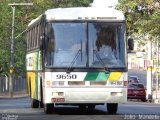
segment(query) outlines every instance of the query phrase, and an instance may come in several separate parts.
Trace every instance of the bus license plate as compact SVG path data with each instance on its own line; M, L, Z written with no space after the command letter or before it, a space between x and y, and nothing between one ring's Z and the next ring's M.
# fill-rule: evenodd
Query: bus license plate
M65 102L65 98L52 98L51 101L54 102Z

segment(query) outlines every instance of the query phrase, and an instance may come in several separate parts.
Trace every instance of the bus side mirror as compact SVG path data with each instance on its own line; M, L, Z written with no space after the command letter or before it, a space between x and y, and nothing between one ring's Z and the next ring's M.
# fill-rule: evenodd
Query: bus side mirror
M128 49L130 50L134 50L134 40L131 38L129 38L128 41Z
M43 35L41 36L40 37L40 50L44 50L45 48L45 36Z

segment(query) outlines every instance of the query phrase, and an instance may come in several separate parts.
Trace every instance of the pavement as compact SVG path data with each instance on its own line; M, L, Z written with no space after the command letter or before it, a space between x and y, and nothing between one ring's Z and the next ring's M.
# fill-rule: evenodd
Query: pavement
M160 104L160 89L159 91L155 92L157 91L153 91L153 102L157 104Z
M19 91L17 92L13 92L13 97L10 96L8 92L6 93L1 93L0 95L0 99L3 98L17 98L30 96L27 94L27 91Z

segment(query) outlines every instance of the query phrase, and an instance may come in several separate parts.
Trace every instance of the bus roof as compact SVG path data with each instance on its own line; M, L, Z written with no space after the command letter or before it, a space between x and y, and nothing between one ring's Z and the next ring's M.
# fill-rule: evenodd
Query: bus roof
M61 8L49 9L44 13L46 17L47 22L48 21L57 20L93 20L97 21L97 20L101 21L99 20L108 21L106 20L111 21L121 21L125 20L124 15L122 12L123 11L115 10L114 8L102 7L74 7L70 8ZM31 26L29 25L33 24L40 19L42 15L40 15L40 16L30 22L28 26Z
M46 16L46 18L48 21L53 20L79 20L83 19L90 20L124 20L124 16L122 12L114 9L113 8L109 8L105 7L107 8L101 7L103 8L97 7L77 7L73 8L64 8L50 9L45 12Z

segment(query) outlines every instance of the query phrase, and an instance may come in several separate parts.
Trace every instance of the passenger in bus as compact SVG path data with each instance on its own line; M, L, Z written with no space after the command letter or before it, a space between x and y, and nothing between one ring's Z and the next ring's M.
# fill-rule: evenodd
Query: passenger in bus
M104 61L102 61L107 63L111 62L111 63L115 62L116 58L116 43L115 34L113 30L114 29L107 27L109 28L102 28L98 35L97 36L96 44L97 50L97 51L99 55L102 60L105 59L107 60Z
M103 28L99 33L97 38L96 45L98 50L99 52L99 50L103 45L107 46L108 44L108 47L111 47L112 51L116 49L116 42L114 36L114 32L112 30L108 30Z

